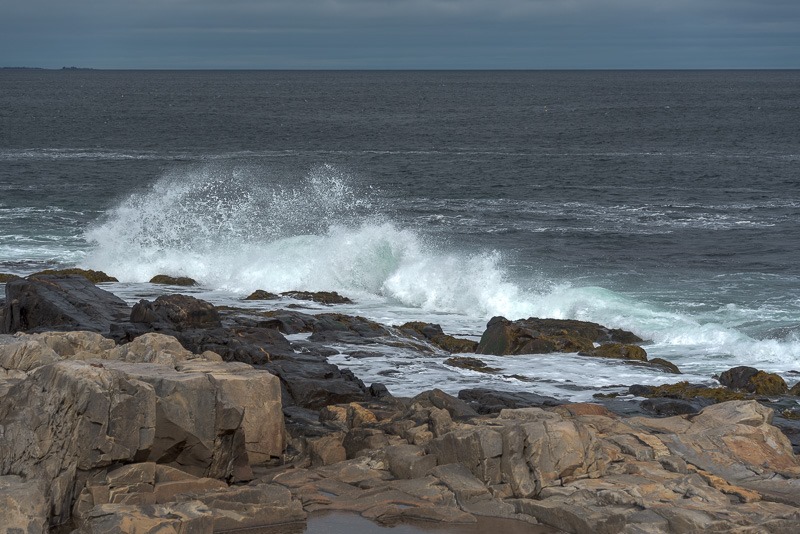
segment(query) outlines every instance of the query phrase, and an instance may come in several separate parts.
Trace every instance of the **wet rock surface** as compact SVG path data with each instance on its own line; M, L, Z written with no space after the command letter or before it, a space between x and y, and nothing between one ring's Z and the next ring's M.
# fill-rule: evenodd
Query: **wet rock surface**
M318 291L320 292L299 291L281 292L281 296L288 297L298 300L302 300L311 301L327 305L338 304L353 304L352 300L335 292Z

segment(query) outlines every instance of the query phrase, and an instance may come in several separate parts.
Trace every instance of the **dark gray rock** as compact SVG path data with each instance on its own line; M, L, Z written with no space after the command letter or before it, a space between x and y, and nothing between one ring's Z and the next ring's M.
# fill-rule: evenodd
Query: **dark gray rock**
M169 329L179 331L195 328L213 328L221 326L220 315L213 305L205 301L186 295L174 294L160 296L153 302L142 300L132 308L130 318L131 322L148 324L161 330Z
M698 413L703 406L701 402L691 402L677 399L663 398L649 398L642 401L641 406L646 413L659 416L669 416Z
M264 365L263 368L278 376L283 384L288 398L283 399L285 404L296 404L302 407L317 410L332 404L346 403L364 400L370 396L365 385L348 369L343 370L332 364L298 354L297 358L274 361Z
M42 275L34 279L12 279L5 284L5 305L1 315L0 333L53 331L84 330L108 334L113 324L126 322L131 310L123 300L110 293L99 288L81 275L61 276Z
M610 329L598 324L584 321L531 318L512 322L503 317L494 317L489 321L476 350L480 354L506 355L551 353L558 352L590 352L594 350L594 343L618 343L628 345L641 342L641 338L630 332L617 329Z
M738 366L721 373L719 380L722 385L735 389L747 389L750 383L750 379L758 373L758 369L746 366Z

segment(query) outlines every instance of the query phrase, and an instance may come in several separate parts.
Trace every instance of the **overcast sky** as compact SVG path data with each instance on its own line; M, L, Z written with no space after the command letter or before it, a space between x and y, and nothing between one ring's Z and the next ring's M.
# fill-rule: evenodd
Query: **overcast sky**
M127 68L292 68L550 69L621 68L800 68L800 0L0 0L0 66Z

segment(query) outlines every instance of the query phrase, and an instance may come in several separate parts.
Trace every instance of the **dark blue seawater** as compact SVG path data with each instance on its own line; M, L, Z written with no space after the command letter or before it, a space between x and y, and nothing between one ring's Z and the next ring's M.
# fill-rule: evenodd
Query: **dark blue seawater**
M359 304L347 310L389 322L421 319L438 322L455 333L478 335L491 315L572 317L630 329L650 340L649 354L668 358L701 377L739 363L787 373L800 367L800 71L365 72L17 71L0 71L0 271L24 274L46 267L76 265L105 270L122 281L111 289L132 300L151 290L144 282L159 272L188 275L202 282L201 296L220 302L232 302L252 290L325 289L348 294ZM556 383L565 364L552 371L540 360L503 360L505 368ZM340 359L366 378L388 377L374 362L352 362ZM434 383L453 371L429 361L421 371ZM598 372L587 383L618 383L628 371ZM590 364L575 356L571 373L584 373Z

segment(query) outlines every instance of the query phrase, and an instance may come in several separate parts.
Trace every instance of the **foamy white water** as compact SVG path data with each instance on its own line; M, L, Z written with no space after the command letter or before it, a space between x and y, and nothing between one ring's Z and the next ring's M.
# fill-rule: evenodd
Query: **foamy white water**
M147 191L130 196L109 213L105 221L87 231L86 238L92 247L80 264L114 274L123 282L116 290L131 300L141 297L141 285L157 273L189 276L201 282L197 295L219 303L242 305L239 299L257 289L279 292L294 290L334 290L354 299L357 304L336 309L394 325L416 319L438 323L451 333L479 337L488 319L498 314L513 319L533 316L585 320L632 331L649 341L648 354L672 360L689 374L680 378L708 382L711 375L736 365L750 365L784 374L798 367L800 347L796 332L769 339L753 338L742 326L755 317L770 319L775 309L746 309L733 305L695 311L687 293L681 306L669 306L641 295L533 275L515 279L505 267L503 254L495 250L465 253L417 230L401 227L387 216L378 198L353 187L345 174L330 166L319 167L291 187L270 185L269 177L252 175L253 171L214 166L189 173L167 175ZM439 357L425 358L396 351L382 359L350 359L345 346L335 362L352 368L365 381L385 381L404 394L448 381L453 388L487 386L509 389L519 388L581 400L597 389L627 383L660 383L679 379L645 369L591 361L577 356L484 358L504 371L492 376L445 367ZM287 303L246 303L251 307L279 307ZM394 372L402 372L403 380L392 380Z

